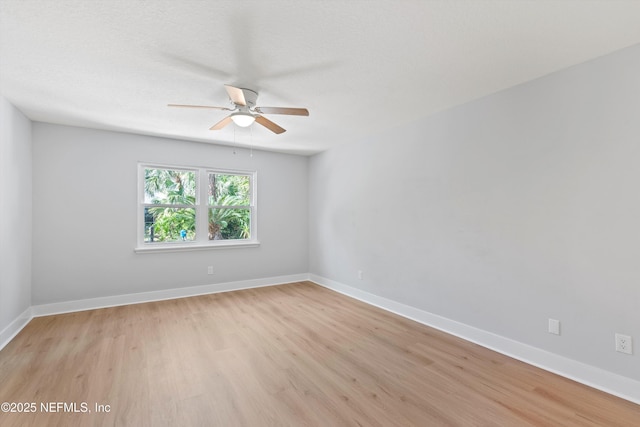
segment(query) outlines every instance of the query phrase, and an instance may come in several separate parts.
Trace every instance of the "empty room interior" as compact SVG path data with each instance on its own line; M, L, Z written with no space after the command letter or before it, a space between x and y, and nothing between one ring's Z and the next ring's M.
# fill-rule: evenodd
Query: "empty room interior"
M250 1L0 0L0 426L638 426L640 419L640 1L409 1Z

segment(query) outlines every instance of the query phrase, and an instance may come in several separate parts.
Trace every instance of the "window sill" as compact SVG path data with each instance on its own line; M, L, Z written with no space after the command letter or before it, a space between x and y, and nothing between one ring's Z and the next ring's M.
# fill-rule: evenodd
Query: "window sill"
M252 240L250 241L225 241L213 244L189 243L175 243L153 244L148 244L144 246L133 248L136 253L170 252L195 251L217 249L242 248L253 247L259 247L261 242Z

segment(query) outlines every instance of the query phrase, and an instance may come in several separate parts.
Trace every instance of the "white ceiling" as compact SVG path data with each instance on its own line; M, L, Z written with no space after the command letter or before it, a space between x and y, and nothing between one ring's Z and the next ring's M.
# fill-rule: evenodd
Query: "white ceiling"
M276 151L309 154L407 122L640 42L640 1L584 0L527 1L513 0L421 1L395 0L339 1L83 0L0 0L0 92L32 120L223 144L249 145ZM289 131L278 136L255 124L249 130L230 125L218 132L208 128L226 115L225 111L167 108L167 102L228 106L224 83L259 90L258 106L308 107L310 117L268 116Z

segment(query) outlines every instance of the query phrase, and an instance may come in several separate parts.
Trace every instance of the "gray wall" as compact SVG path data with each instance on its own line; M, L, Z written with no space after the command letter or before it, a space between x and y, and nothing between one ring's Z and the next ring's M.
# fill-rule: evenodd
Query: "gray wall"
M633 356L614 352L614 332L640 336L640 45L476 101L312 157L310 164L310 272L360 289L638 380L640 376L637 345ZM561 320L562 336L547 334L548 317ZM357 270L363 270L363 279L358 281Z
M191 142L38 123L33 123L33 165L34 235L32 304L40 304L175 288L306 273L308 268L307 158L254 150L251 158L247 150L239 149L235 155L232 148ZM204 166L258 171L258 227L260 247L161 253L134 253L136 239L137 161L182 165ZM207 275L208 265L214 266L214 275Z
M31 284L31 233L32 197L31 122L0 95L0 332L4 329L30 306Z

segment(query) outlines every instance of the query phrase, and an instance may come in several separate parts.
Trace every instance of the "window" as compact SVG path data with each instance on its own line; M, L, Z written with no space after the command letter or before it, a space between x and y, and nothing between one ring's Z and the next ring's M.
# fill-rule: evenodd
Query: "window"
M255 172L229 171L204 168L189 168L143 164L139 166L139 183L140 200L138 212L138 250L202 249L218 246L257 245L256 227L255 188Z
M250 176L244 175L208 172L208 219L208 240L233 239L249 239L251 235L251 229Z
M196 179L197 171L144 167L144 243L163 242L194 241L196 237Z

